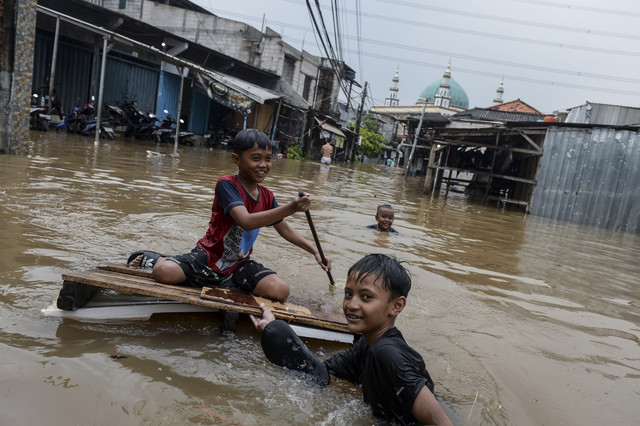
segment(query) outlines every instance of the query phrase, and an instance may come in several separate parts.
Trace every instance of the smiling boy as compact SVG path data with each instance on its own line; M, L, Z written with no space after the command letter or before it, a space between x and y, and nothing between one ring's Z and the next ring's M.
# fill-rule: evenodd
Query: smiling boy
M301 235L285 221L286 216L309 209L310 201L309 195L299 196L281 207L276 201L274 194L262 184L271 169L272 152L270 139L258 129L247 129L240 132L234 139L231 159L238 168L237 174L220 177L216 184L211 217L206 234L198 241L195 248L189 253L176 256L165 256L155 252L143 251L133 253L128 260L129 266L153 266L152 275L157 282L197 287L208 286L223 286L284 302L289 295L289 286L276 272L249 258L260 228L271 225L286 240L312 254L323 270L328 271L332 266L329 258L325 266L316 247Z
M407 344L401 333L395 326L395 320L406 305L406 299L411 286L411 279L405 268L394 258L380 254L371 254L358 261L349 269L343 302L343 309L350 332L363 335L353 347L322 362L315 357L295 334L285 321L274 319L273 314L262 303L263 317L250 316L257 330L263 331L261 342L264 352L269 360L281 366L301 372L317 384L328 386L331 374L362 387L364 401L370 406L375 422L391 422L410 425L417 424L452 424L433 394L434 386L421 355Z
M394 210L392 206L388 204L382 204L377 207L375 218L377 223L366 227L370 229L375 229L382 232L398 233L392 226L394 219Z

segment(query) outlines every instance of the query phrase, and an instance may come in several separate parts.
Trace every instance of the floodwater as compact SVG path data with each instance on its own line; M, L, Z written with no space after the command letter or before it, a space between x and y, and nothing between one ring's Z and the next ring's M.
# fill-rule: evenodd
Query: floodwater
M227 151L181 147L179 158L151 156L146 151L171 151L171 147L121 139L111 143L73 135L33 132L29 157L0 155L0 425L61 424L105 425L222 424L284 424L363 425L372 422L359 390L342 381L323 389L312 388L267 361L259 346L259 337L246 318L241 321L235 337L220 337L218 314L167 315L144 322L133 321L85 323L42 316L41 310L56 300L64 271L91 268L101 261L124 261L130 252L143 248L174 254L190 250L206 229L217 176L235 172ZM468 203L459 193L433 198L421 194L422 180L402 177L401 170L369 165L320 167L317 163L279 159L265 182L283 204L301 190L312 193L311 213L326 255L333 259L333 275L342 286L349 266L368 252L384 252L408 261L414 284L406 308L396 323L409 343L421 353L436 384L437 396L456 425L632 425L640 420L640 236L570 224ZM341 302L341 289L330 287L326 276L307 253L281 239L273 229L262 229L252 257L276 270L292 286L292 297ZM376 205L387 202L396 206L395 236L363 229L373 222ZM310 340L309 347L323 359L345 348L340 345ZM312 237L303 213L286 219L308 238Z

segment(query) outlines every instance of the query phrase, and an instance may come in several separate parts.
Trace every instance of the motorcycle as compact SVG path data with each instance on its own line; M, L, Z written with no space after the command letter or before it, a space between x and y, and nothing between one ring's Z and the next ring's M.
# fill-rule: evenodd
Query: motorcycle
M93 116L95 112L93 101L89 101L82 109L76 106L71 113L64 117L63 122L56 126L56 130L66 130L72 133L77 133L85 136L94 134L97 123L97 120ZM100 131L100 136L110 140L115 139L115 133L112 127L105 125L101 122Z
M167 110L163 110L165 114L162 118L161 124L156 131L154 131L153 135L158 142L173 142L175 139L175 128L176 120L171 116ZM195 144L195 134L192 132L184 131L180 131L178 135L178 143L183 145L194 146ZM184 122L181 118L180 123L183 124Z
M125 134L127 136L132 136L138 139L154 139L153 133L158 129L155 123L157 119L156 115L152 113L148 113L138 109L136 101L132 101L125 104L123 109L129 120L129 124Z
M129 118L123 109L122 109L117 106L104 103L104 106L107 112L108 116L107 120L112 128L117 129L118 127L127 129L131 124Z
M30 107L30 128L39 130L48 131L49 127L49 123L51 120L51 115L49 115L46 105L43 105L43 101L39 106L37 100L39 96L34 93L32 99ZM42 101L46 100L43 96Z
M217 147L225 149L231 148L233 144L233 139L235 135L235 132L226 132L222 129L218 129L217 131L212 130L208 130L204 135L204 141L207 147Z

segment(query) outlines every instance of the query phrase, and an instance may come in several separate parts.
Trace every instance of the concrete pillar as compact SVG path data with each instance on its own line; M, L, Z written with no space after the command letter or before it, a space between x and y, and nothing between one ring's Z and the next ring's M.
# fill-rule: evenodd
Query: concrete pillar
M34 54L37 0L0 0L0 153L11 154L27 154L27 145L29 137L29 110L31 95Z

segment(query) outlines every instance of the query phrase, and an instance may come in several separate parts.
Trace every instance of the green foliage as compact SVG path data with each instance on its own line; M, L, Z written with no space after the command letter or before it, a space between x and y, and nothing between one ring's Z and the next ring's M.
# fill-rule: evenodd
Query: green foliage
M365 128L361 127L360 132L361 137L362 135L362 145L357 147L357 151L359 154L363 154L369 157L377 157L382 149L386 144L386 142L383 136L377 133L375 133Z
M287 158L290 159L301 159L303 158L303 154L302 150L300 146L295 144L290 146L287 150Z
M374 117L367 113L363 115L360 128L360 134L362 137L362 145L357 147L357 153L365 155L368 157L377 157L381 150L386 144L384 137L378 133L379 125L377 121ZM351 124L351 129L355 131L355 124Z
M361 129L364 128L368 130L373 133L378 133L379 129L379 124L377 120L370 115L372 114L366 113L363 117L361 123Z

